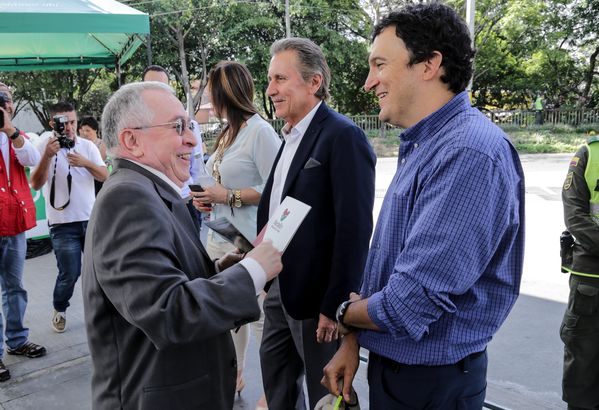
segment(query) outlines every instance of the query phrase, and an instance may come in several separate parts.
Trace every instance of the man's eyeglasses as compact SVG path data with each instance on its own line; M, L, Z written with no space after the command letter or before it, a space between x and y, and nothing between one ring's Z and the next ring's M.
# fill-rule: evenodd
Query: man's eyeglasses
M186 128L193 132L195 127L193 122L187 120L182 118L180 118L175 121L153 125L134 127L130 128L138 130L158 127L162 127L166 126L171 128L175 128L179 136L182 136Z

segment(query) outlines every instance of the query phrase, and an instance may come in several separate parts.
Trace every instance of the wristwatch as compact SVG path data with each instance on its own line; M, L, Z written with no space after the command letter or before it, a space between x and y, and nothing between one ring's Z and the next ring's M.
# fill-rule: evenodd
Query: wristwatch
M234 191L234 205L236 208L240 208L242 206L241 195L241 190L237 190L239 189L235 190Z
M355 328L351 326L346 325L343 321L346 312L348 308L352 301L348 300L342 302L337 309L335 317L336 318L338 330L341 335L345 335L352 332Z
M19 129L15 127L15 132L8 136L12 140L16 140L20 135L20 131Z

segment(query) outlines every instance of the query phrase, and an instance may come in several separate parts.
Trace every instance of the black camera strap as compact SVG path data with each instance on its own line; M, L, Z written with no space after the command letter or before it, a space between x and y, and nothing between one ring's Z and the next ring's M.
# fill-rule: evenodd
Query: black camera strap
M65 204L59 207L55 207L55 180L57 164L58 156L57 152L55 159L54 170L52 178L51 186L50 191L50 205L55 209L59 211L63 210L68 206L70 202L70 198L72 182L72 177L70 171L71 167L69 162L68 169L67 181L68 191L68 198Z

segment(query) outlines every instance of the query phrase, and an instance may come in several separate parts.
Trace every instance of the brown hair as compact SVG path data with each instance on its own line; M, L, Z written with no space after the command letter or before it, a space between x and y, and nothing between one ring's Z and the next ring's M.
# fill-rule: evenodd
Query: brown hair
M208 86L212 104L216 114L220 117L224 110L226 112L227 120L227 124L216 140L216 147L219 147L223 138L227 137L226 141L222 141L222 149L229 147L234 141L244 121L258 112L256 107L253 102L254 94L254 83L251 74L245 65L232 61L222 61L213 67L209 74Z

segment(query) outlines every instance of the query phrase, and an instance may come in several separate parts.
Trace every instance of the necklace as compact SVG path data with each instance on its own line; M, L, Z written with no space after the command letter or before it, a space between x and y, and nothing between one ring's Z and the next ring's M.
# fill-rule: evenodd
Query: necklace
M224 142L223 144L224 138L222 138L219 142L216 151L214 155L214 160L212 170L213 176L217 183L221 184L221 179L220 168L224 154Z
M221 180L221 176L220 169L224 155L226 149L233 145L234 141L235 140L231 141L230 133L230 129L227 129L226 133L219 141L218 145L214 154L214 160L212 170L213 174L213 178L220 184L222 184ZM246 120L241 124L240 130L246 126Z

